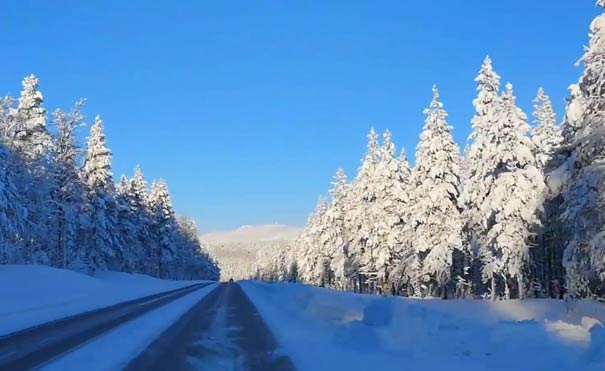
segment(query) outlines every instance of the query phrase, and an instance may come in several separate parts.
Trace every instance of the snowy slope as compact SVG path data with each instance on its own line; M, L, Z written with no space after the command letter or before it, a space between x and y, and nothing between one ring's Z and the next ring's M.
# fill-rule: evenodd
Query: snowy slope
M296 227L278 224L268 224L270 225L243 226L231 231L221 232L212 232L199 236L202 243L210 252L213 257L217 259L221 270L221 278L225 280L232 278L236 279L247 278L254 268L254 264L256 260L257 252L262 249L272 248L271 249L284 247L296 239L302 230Z
M248 281L241 284L253 301L286 353L300 370L440 370L444 369L472 371L477 370L549 370L588 371L605 370L605 330L598 322L605 323L605 305L595 302L577 302L567 314L565 303L553 300L538 300L493 302L487 301L465 301L419 300L345 293L294 284L269 284Z
M0 335L68 316L118 303L124 301L190 285L195 282L189 281L176 281L162 280L143 275L112 272L101 272L93 277L67 270L56 269L45 266L27 265L0 265L0 326Z

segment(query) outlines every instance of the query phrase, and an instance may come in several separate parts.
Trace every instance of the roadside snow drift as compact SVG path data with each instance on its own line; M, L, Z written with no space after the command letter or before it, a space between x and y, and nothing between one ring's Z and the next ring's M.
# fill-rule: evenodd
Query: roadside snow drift
M605 330L600 323L605 323L605 305L591 301L578 302L568 309L562 301L550 300L502 301L422 300L343 293L295 284L267 284L249 281L241 284L254 303L283 348L282 352L289 355L299 370L444 370L525 370L529 371L555 369L561 371L605 370Z
M94 277L67 270L56 269L45 266L27 265L0 265L0 330L0 336L25 328L69 316L160 292L172 290L191 285L201 281L176 281L162 280L143 275L114 272L100 272Z

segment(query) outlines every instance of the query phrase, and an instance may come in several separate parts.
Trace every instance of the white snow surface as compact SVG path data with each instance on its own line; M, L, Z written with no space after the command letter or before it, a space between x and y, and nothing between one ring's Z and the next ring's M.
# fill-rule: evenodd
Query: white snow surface
M52 268L46 266L30 265L0 265L0 301L0 335L2 335L65 317L157 293L176 289L194 284L203 281L176 281L156 279L145 275L114 272L109 271L99 272L93 277L72 271Z
M605 370L605 328L600 324L605 322L605 305L592 301L581 301L573 303L567 307L563 301L541 299L520 301L516 300L507 301L411 299L345 293L296 284L270 284L246 281L242 285L282 347L281 352L289 355L299 370L441 370L445 369L470 371L479 370L549 370L590 371Z
M203 298L216 288L218 284L213 284L189 294L123 325L83 345L79 348L59 358L53 362L43 367L41 369L47 371L78 370L99 371L123 369L128 363L142 352L149 346L172 324Z

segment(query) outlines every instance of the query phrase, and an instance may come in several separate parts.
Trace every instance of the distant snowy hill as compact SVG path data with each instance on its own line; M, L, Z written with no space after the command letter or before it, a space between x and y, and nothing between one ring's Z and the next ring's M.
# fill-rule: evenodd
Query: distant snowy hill
M293 240L300 234L301 229L296 227L279 224L270 224L266 225L260 225L254 226L248 225L242 226L232 231L218 232L211 232L200 236L200 239L204 242L212 244L260 242L266 241L287 240Z
M254 271L257 252L262 249L269 248L280 248L286 246L297 238L302 229L296 227L278 224L267 224L269 225L243 226L231 231L205 233L199 237L202 243L218 261L221 269L221 278L224 280L231 278L237 279L248 278Z

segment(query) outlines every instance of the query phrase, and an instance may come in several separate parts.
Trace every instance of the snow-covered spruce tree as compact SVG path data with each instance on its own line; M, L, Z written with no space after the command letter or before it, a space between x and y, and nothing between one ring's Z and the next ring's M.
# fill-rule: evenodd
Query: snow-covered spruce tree
M551 162L553 161L553 157L558 151L563 139L560 126L556 122L556 116L550 99L545 93L543 89L539 88L536 99L534 101L534 109L535 125L532 129L532 142L534 146L535 156L539 167L544 170L551 166Z
M551 164L547 170L547 193L548 198L553 199L559 197L573 174L574 170L576 155L576 133L581 129L583 112L586 108L585 98L582 94L579 85L573 84L569 86L570 97L566 99L566 107L564 119L561 125L561 141L556 152L552 156Z
M577 119L574 129L573 148L567 161L569 174L568 181L563 190L564 201L562 218L565 222L566 232L566 245L563 261L566 271L566 279L567 289L575 296L588 296L592 294L605 295L605 230L603 226L605 219L605 213L602 206L605 199L604 189L605 185L605 14L602 13L593 20L590 27L590 40L582 59L584 70L579 82L579 96L574 99L575 107L568 106L568 111L574 107L574 111L566 114ZM605 8L605 1L599 0L596 5Z
M417 268L416 276L412 278L420 296L438 296L447 297L447 285L451 276L453 250L463 250L462 232L463 224L459 199L461 189L459 165L460 161L459 149L452 136L450 127L446 121L447 114L439 100L439 94L436 87L433 87L433 98L428 109L424 111L427 116L416 154L416 164L412 173L411 204L409 211L411 218L409 222L413 233L413 245L416 255L414 264Z
M410 193L414 191L411 182L411 169L404 149L402 148L398 161L398 165L403 189L402 197L397 202L401 208L398 212L400 217L400 223L387 240L388 244L395 253L393 270L391 270L389 280L392 286L391 289L393 294L398 295L405 293L408 294L413 294L411 284L412 271L414 273L415 251L412 245L413 241L413 235L410 228L410 217L409 208L411 200Z
M15 99L9 96L4 97L0 97L0 135L5 146L8 147L12 140L12 135L13 123L15 108Z
M286 254L287 246L283 245L276 248L264 246L257 251L256 258L254 278L270 282L284 282L288 280L288 273L287 258Z
M466 150L463 166L463 192L461 198L464 206L465 234L465 242L470 250L475 256L479 252L479 242L485 232L485 222L482 211L485 194L490 191L485 181L486 176L492 170L486 163L485 158L490 150L487 135L488 130L494 127L500 102L499 96L500 76L493 70L491 58L486 57L479 73L476 78L478 95L473 101L475 109L475 114L471 122L472 130ZM475 287L475 291L479 291L479 287L481 280L479 262L473 260L470 280Z
M473 101L475 109L475 115L471 121L472 127L472 132L469 138L469 145L466 152L467 161L469 162L467 178L470 180L476 177L481 177L486 170L476 164L482 160L487 145L486 138L488 130L494 126L494 122L496 118L496 113L498 109L499 98L500 76L493 69L491 57L487 56L485 59L478 75L475 79L478 95Z
M332 183L332 189L330 190L331 204L326 212L327 224L327 229L326 234L328 239L327 244L327 254L334 282L331 282L335 287L343 290L348 288L350 284L349 279L351 275L351 263L349 257L348 245L350 239L346 223L346 214L350 207L348 195L350 190L350 186L347 182L346 174L343 169L338 169Z
M479 208L482 202L478 197L484 190L480 181L490 170L484 165L484 158L489 148L487 133L490 128L494 127L500 102L499 97L500 76L493 70L491 58L486 57L484 61L478 76L476 77L478 96L472 101L475 108L475 115L471 121L472 129L465 155L466 169L463 199L467 205L468 215L469 221L471 245L475 250L477 249L476 238L476 233L472 232L475 223L473 216Z
M55 247L51 260L53 266L80 271L88 271L86 251L83 247L86 238L82 234L82 228L87 222L81 219L86 212L87 202L85 188L78 166L78 161L82 152L76 141L76 131L78 127L82 126L84 117L81 112L82 101L78 101L71 112L67 113L57 110L53 113L53 123L56 133L53 139L54 144L50 160L50 169L49 173L52 178L51 199L51 206L53 217L50 222L51 241Z
M38 88L38 79L32 75L25 78L22 83L23 87L16 108L9 108L8 127L5 131L6 137L6 144L15 155L19 163L16 169L15 185L23 200L27 211L27 220L28 226L24 230L24 254L28 263L49 264L53 252L53 246L48 228L48 224L52 217L50 193L52 180L47 172L48 168L48 159L52 146L51 137L46 126L46 111L43 105L43 97Z
M504 298L516 296L523 299L526 295L529 263L529 239L539 222L537 214L542 204L542 193L544 189L544 181L532 152L531 140L527 135L530 128L525 114L517 107L511 84L507 84L501 100L501 106L493 127L489 128L486 135L489 151L484 154L485 165L490 171L485 174L482 183L486 191L480 198L484 204L478 211L478 220L483 220L479 255L482 265L482 279L491 284L491 295L493 299L503 290Z
M320 197L315 211L309 217L308 222L297 242L301 253L300 268L300 274L303 281L309 284L323 286L329 283L330 277L330 263L327 259L327 252L329 240L327 230L328 225L326 216L329 206L324 198Z
M138 272L154 276L159 276L157 259L159 256L158 252L159 248L157 241L155 241L151 233L152 229L152 223L151 212L149 206L149 199L147 187L141 168L137 166L134 172L134 177L130 180L129 193L131 220L135 226L136 230L136 247L141 250L142 259L138 261L139 266L137 269Z
M202 246L198 237L198 230L195 221L187 217L181 216L177 218L177 236L176 240L179 247L179 269L176 273L176 279L195 279L218 280L220 276L220 270L216 262Z
M376 170L377 178L376 183L377 187L376 200L378 214L376 219L375 234L379 244L376 259L377 281L383 291L397 292L401 285L401 276L393 273L400 262L405 261L404 257L408 255L411 245L409 235L404 227L406 215L403 211L407 208L409 203L408 190L410 178L410 170L403 148L399 158L395 157L396 148L392 140L391 133L387 130L383 135L383 143L379 150L379 160Z
M562 139L557 152L553 156L552 163L547 175L548 197L553 199L561 195L564 188L570 180L574 170L576 153L576 133L581 129L582 121L582 116L586 106L585 98L578 84L573 84L568 87L569 92L569 96L566 100L566 106L564 119L561 125L561 133Z
M88 201L87 209L90 220L88 258L94 269L106 269L121 270L123 247L117 235L117 209L114 186L111 170L111 151L107 148L102 119L97 115L91 129L87 144L87 149L83 169L83 178L85 182Z
M175 240L177 224L174 211L166 183L162 178L158 181L153 181L149 200L152 218L152 235L156 238L159 245L157 261L160 278L175 276L178 262L174 260L179 256L178 247Z
M297 257L298 257L297 252L297 246L295 241L288 244L285 248L285 258L287 273L286 282L299 282L299 277Z
M357 175L352 185L351 194L352 207L347 216L347 220L351 233L351 242L349 252L351 260L353 266L359 267L356 273L356 286L359 291L366 291L375 292L378 274L377 261L380 244L377 232L377 226L382 216L381 207L377 202L377 197L379 190L378 166L380 159L378 136L373 127L368 135L367 151Z
M46 110L42 107L43 100L43 96L38 88L39 80L33 75L25 77L22 83L23 87L18 103L18 108L14 113L14 117L9 130L9 147L20 155L26 163L37 162L47 155L51 146L51 136L46 127Z
M26 209L15 184L16 178L16 167L18 164L13 153L7 149L1 138L0 140L0 264L22 264L30 262L24 243L23 238L24 229L28 227Z
M561 249L553 239L553 232L557 226L560 212L557 198L559 193L549 193L549 187L545 187L543 198L544 207L541 216L542 226L535 238L536 246L532 250L532 259L533 263L531 269L532 275L531 279L536 294L543 293L547 295L551 295L551 283L558 278L560 255ZM545 93L541 87L534 102L534 119L535 124L532 128L532 133L531 137L537 164L545 177L558 165L563 140L562 129L556 122L556 115L549 97Z
M139 244L136 215L132 213L131 206L131 181L124 175L122 175L116 187L117 222L116 228L116 232L125 247L122 257L122 265L125 272L138 273L142 272L141 265L145 258L144 252L142 248Z
M320 278L316 273L316 266L318 263L319 248L314 245L315 241L315 237L312 233L316 230L315 226L318 222L320 210L328 209L322 196L320 197L316 209L309 216L306 224L296 243L299 254L300 274L301 281L313 285L319 285Z
M561 142L551 159L550 163L545 171L547 189L546 189L544 209L544 221L539 240L544 252L544 265L545 269L542 288L547 295L557 298L562 298L565 279L565 269L562 264L565 247L573 232L567 225L567 221L561 218L565 208L564 191L568 188L573 176L575 176L575 141L576 133L581 127L582 115L587 104L578 84L571 84L569 88L569 98L567 98L564 119L561 125Z
M286 282L288 275L288 270L286 252L286 246L281 246L273 252L274 256L274 263L273 261L274 269L275 282Z
M277 250L262 248L257 251L256 256L256 271L257 279L269 282L277 282L279 275L279 254Z

